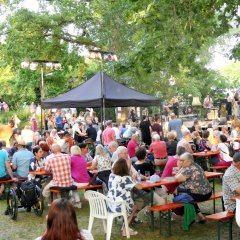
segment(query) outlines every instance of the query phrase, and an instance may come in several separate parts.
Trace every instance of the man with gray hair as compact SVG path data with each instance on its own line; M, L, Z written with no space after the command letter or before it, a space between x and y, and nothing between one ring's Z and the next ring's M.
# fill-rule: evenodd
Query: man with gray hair
M177 147L181 146L185 148L186 152L190 153L192 154L193 152L190 142L192 139L192 137L190 131L186 130L187 131L183 131L182 135L183 135L182 139L178 142Z
M240 152L238 152L234 154L233 158L233 162L231 166L227 169L223 177L223 183L222 187L223 191L223 196L224 206L227 211L231 212L235 212L236 208L236 201L232 199L237 195L240 195Z
M108 146L108 152L111 158L111 162L113 162L111 163L116 162L114 161L118 159L117 152L118 151L116 151L118 147L118 143L115 141L111 141Z
M138 160L136 156L136 153L135 152L138 147L138 141L139 139L138 134L133 134L130 141L128 142L127 147L129 154L130 159L134 162L136 162Z
M166 142L160 140L160 136L158 134L154 134L152 138L153 140L153 141L150 146L149 152L147 153L153 153L154 156L154 160L155 164L164 163L166 163L167 159L167 149Z

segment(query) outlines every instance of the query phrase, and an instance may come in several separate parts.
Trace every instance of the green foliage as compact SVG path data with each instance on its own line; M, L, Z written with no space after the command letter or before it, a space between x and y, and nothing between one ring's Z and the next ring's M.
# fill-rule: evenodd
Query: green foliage
M203 98L207 93L216 93L215 89L224 89L228 83L225 78L205 67L210 58L209 53L209 48L219 36L227 33L239 23L238 8L239 4L237 0L220 0L216 1L202 0L191 1L179 0L160 1L150 0L126 0L110 1L106 0L78 1L67 0L55 1L39 1L40 7L39 12L33 12L19 7L23 0L3 1L5 8L12 11L0 26L0 37L5 40L0 42L0 79L2 83L0 94L13 108L20 108L24 102L40 102L40 71L33 71L20 68L20 63L26 59L38 59L59 60L62 65L61 71L53 72L44 68L45 98L50 98L73 88L83 82L101 69L101 65L95 61L85 61L80 53L84 47L89 48L97 47L109 51L114 51L118 56L119 62L103 63L103 70L117 80L142 92L166 98L177 96L185 98L190 94ZM169 79L172 75L176 79L176 85L172 87L169 84ZM233 56L237 60L238 46L233 49ZM238 32L234 30L235 37Z

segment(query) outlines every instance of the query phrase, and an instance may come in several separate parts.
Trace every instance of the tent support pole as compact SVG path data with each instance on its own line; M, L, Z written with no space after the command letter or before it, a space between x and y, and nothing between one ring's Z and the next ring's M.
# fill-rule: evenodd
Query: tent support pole
M103 69L103 59L102 57L101 66L101 90L102 104L101 119L101 120L104 125L105 121L105 88L104 84Z
M162 136L164 140L164 130L163 125L162 112L162 104L160 100L160 107L159 105L160 109L160 117L162 129L163 131L162 132Z

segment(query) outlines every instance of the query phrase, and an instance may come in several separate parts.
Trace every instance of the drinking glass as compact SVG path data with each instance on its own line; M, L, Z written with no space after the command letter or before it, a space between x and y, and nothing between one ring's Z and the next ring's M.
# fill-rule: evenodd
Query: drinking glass
M145 177L150 177L150 171L145 171Z

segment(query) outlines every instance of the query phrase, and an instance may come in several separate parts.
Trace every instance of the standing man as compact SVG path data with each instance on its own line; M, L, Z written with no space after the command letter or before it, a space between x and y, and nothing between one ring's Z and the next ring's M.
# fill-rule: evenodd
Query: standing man
M58 112L56 113L55 124L56 128L58 132L62 130L63 128L63 119L60 112Z
M223 190L223 194L224 206L227 211L231 212L235 212L236 208L236 201L232 199L237 195L240 195L240 152L238 152L234 154L233 158L233 162L231 166L227 169L223 177L223 187L222 185Z
M116 141L116 137L114 129L112 127L112 121L110 120L109 119L106 123L106 128L103 132L102 135L102 141L105 147L109 147L108 146L111 141Z
M208 110L207 111L207 113L209 113L211 108L213 107L213 102L212 98L208 95L207 95L204 100L203 105L204 109Z
M177 119L175 114L173 113L172 112L170 116L171 120L170 120L168 125L168 129L169 133L171 131L175 131L177 133L177 137L176 137L178 141L182 138L182 134L181 130L182 126L183 123L181 119Z
M73 185L73 181L71 175L71 167L69 155L61 153L61 149L59 145L57 144L53 144L51 150L52 150L52 154L47 157L47 163L45 167L45 170L49 172L51 171L52 173L52 178L53 178L44 188L42 193L44 197L49 198L50 196L50 188L54 186L65 187L69 187Z
M97 131L95 127L93 127L92 121L89 121L89 123L88 127L86 131L87 136L93 140L93 142L96 142L97 135Z
M151 126L150 122L147 117L148 116L144 115L142 116L142 120L140 124L140 128L141 132L142 140L145 144L149 146L151 143Z

